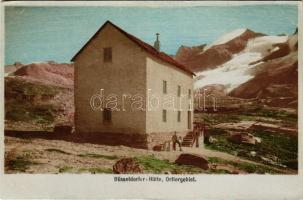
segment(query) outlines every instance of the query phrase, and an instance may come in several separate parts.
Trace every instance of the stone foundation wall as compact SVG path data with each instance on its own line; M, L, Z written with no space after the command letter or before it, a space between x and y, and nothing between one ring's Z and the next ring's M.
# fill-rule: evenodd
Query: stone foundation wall
M70 134L59 132L37 131L23 131L5 130L5 136L24 138L38 138L50 140L61 140L78 143L82 143L101 144L114 146L118 145L122 145L131 147L135 148L146 149L148 148L147 141L147 134L138 134L108 133L102 133L98 132L82 133L77 132L75 133L68 133Z
M81 133L81 138L83 138L86 142L99 144L112 145L122 145L131 147L136 148L147 149L151 149L155 146L158 145L163 144L166 142L171 142L174 132L158 132L160 133L140 134L136 134L114 133ZM177 132L177 136L183 138L187 133L188 132Z
M146 149L148 148L147 141L147 135L145 134L135 134L115 133L111 133L95 132L91 132L89 133L75 133L77 134L85 141L89 143L100 144L109 145L113 146L122 145L135 148Z
M114 133L93 132L81 133L78 132L69 134L43 131L11 131L5 130L5 136L17 137L28 138L39 138L53 140L62 140L79 143L84 143L101 144L114 146L118 145L122 145L135 148L146 149L151 149L157 145L163 144L166 142L171 142L171 139L174 132L157 133L143 134L136 134ZM183 138L187 132L177 132L177 137L181 136Z

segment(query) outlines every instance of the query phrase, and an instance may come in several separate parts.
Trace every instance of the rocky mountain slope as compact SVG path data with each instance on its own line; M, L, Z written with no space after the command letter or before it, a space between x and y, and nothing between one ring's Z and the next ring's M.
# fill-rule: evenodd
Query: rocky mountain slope
M16 76L21 77L24 79L38 82L46 84L59 86L64 87L73 88L74 68L72 64L66 64L64 63L60 64L53 62L41 62L39 63L34 63L26 65L22 65L18 67L15 71L10 72L10 76Z
M46 130L51 129L54 125L56 123L66 122L73 123L74 104L73 89L73 78L74 74L73 65L69 64L60 64L53 62L44 62L40 63L35 63L27 65L23 65L19 63L5 67L5 109L6 129L37 130Z
M271 106L284 107L296 107L298 82L297 72L298 62L298 36L296 32L292 35L270 36L244 29L239 29L224 35L210 45L205 45L198 47L187 47L181 46L177 52L176 59L189 67L196 72L195 83L196 92L200 93L206 89L218 97L250 99L263 99L265 103Z
M251 98L266 99L266 103L271 106L286 107L297 107L298 89L298 40L297 35L293 35L289 36L286 42L273 45L273 49L270 54L255 62L250 64L256 66L249 71L253 77L246 82L233 89L228 95L241 98Z

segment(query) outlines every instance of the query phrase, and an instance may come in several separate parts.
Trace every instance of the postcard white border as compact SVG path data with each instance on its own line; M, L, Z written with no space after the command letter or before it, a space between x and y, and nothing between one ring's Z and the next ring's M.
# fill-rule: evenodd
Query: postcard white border
M2 65L1 72L4 76L4 6L149 6L153 7L166 6L233 6L244 5L285 4L298 5L299 13L299 84L299 175L195 175L198 183L123 183L118 183L113 181L113 175L84 175L80 174L66 175L18 174L14 175L3 174L3 164L0 168L1 172L0 181L0 198L29 199L110 199L126 198L127 199L206 199L243 199L247 200L254 199L303 199L303 189L302 162L303 158L302 151L303 143L302 139L303 117L303 112L302 107L303 97L302 82L303 78L302 59L302 41L303 43L302 31L303 21L302 23L303 13L302 2L278 2L274 1L262 2L240 2L236 1L228 2L223 1L195 2L173 2L169 1L163 2L145 2L139 1L121 2L84 2L62 2L54 1L50 2L1 2L1 53L0 60ZM4 148L3 123L1 123L0 146L1 150L1 161L4 161ZM4 82L2 75L0 87L2 102L4 102ZM4 103L0 108L1 114L0 120L4 122Z

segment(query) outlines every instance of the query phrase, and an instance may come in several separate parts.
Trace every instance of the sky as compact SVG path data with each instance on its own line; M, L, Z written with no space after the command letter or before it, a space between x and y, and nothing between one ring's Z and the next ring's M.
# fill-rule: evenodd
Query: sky
M241 28L247 28L252 30L270 35L287 34L292 34L297 26L298 22L297 16L298 16L297 6L293 5L251 5L249 6L217 6L175 7L150 8L142 7L19 7L11 6L5 7L5 64L12 64L16 62L28 63L44 61L68 62L99 28L105 21L109 20L126 31L134 35L149 44L153 44L155 37L155 33L160 33L161 50L173 56L181 45L190 46L195 46L203 44L210 44L223 34Z

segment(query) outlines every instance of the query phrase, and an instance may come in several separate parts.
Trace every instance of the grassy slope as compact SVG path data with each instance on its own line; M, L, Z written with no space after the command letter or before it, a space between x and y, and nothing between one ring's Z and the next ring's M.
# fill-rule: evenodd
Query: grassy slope
M5 119L15 122L29 122L35 124L42 129L48 129L54 121L58 110L56 106L49 102L49 99L52 99L58 92L62 90L61 88L53 86L39 84L37 83L32 83L14 79L6 79L5 82Z
M213 137L217 139L217 143L205 145L207 148L225 152L259 162L266 164L269 164L260 157L268 158L277 157L279 163L293 169L297 169L298 143L298 139L297 137L284 134L265 131L248 131L253 135L262 139L261 143L256 145L242 144L237 144L226 141L229 135L228 131L212 127L212 125L223 123L236 123L244 120L259 121L268 123L274 119L273 123L294 128L297 128L297 113L288 111L268 108L264 109L258 107L253 109L241 110L241 112L235 112L226 114L201 114L203 113L196 114L196 120L201 121L205 120L206 123L210 125L209 131ZM254 151L258 154L255 156L251 156L249 152Z

